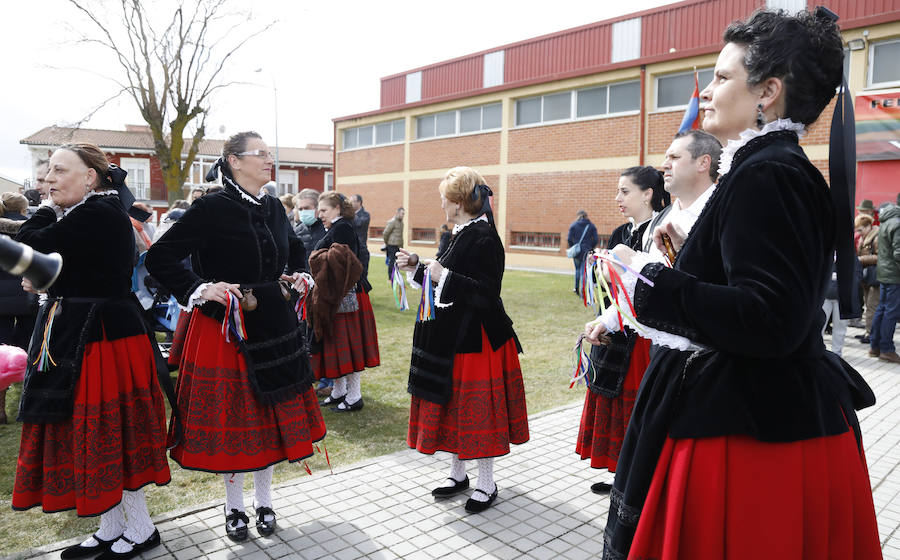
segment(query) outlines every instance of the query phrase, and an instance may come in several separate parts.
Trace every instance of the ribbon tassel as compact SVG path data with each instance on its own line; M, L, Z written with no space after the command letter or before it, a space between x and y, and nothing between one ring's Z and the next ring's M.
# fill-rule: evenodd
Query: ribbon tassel
M422 295L418 310L417 322L423 322L435 319L435 307L434 288L432 284L430 269L426 268L424 273Z
M52 331L53 322L57 312L60 301L57 299L50 308L44 329L40 350L36 359L32 365L37 365L37 372L45 372L49 369L50 365L56 366L57 364L53 359L50 353L50 346L49 342Z
M222 333L225 338L226 342L231 342L231 336L235 337L237 341L242 341L247 338L242 309L236 296L228 291L228 303L226 306L226 313L222 325Z
M405 285L402 275L397 265L395 264L392 270L390 281L395 304L399 310L404 311L409 309Z

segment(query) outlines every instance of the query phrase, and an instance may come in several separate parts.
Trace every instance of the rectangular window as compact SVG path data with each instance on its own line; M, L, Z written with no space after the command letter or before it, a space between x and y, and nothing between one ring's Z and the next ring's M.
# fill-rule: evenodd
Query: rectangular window
M390 121L373 125L343 129L343 150L368 147L374 145L382 145L394 143L399 143L405 141L404 124L405 120L401 119L400 120Z
M383 240L383 232L385 228L383 227L370 226L368 234L369 239L374 239Z
M463 133L477 131L481 129L481 122L482 110L479 106L474 108L465 109L460 111L460 133Z
M367 126L365 127L360 127L358 130L358 147L362 147L369 146L373 144L373 126Z
M565 120L571 118L571 92L565 92L554 94L543 96L543 108L542 119L544 122L558 120Z
M641 54L641 31L642 25L640 17L617 22L612 25L612 44L611 63L620 62L640 58Z
M417 139L424 139L439 136L450 136L500 128L501 103L467 108L459 110L417 117Z
M435 132L436 136L444 136L456 134L456 111L452 112L440 113L435 116Z
M405 119L401 119L392 122L392 142L403 142L405 139Z
M496 104L482 106L482 130L501 129L502 104L498 103Z
M346 151L346 149L352 149L357 147L357 133L359 129L355 128L344 130L344 143L343 147Z
M560 233L540 232L517 232L513 231L511 234L511 246L521 248L551 249L555 251L559 250L561 237Z
M606 114L607 112L607 86L578 91L577 96L577 108L576 115L578 118Z
M900 40L891 40L871 44L869 60L870 61L868 82L870 87L888 87L900 84L900 48Z
M634 111L639 110L639 81L631 81L551 94L539 97L516 100L516 127L532 124L564 121L579 118L590 118L615 113Z
M541 122L541 97L526 99L517 101L516 106L516 125L519 126L537 123Z
M610 114L615 113L640 110L640 83L637 81L618 84L611 85L609 89L609 107L608 111Z
M417 118L417 138L421 139L424 138L429 138L435 136L435 129L434 124L435 118L434 114Z
M483 55L483 87L487 88L503 84L504 76L504 69L505 51L501 50Z
M405 99L406 103L413 103L421 100L422 78L422 72L418 71L406 75L406 84Z
M673 108L682 108L688 105L695 85L693 71L656 77L656 109ZM706 68L697 71L699 90L701 91L712 81L714 68Z
M376 143L380 144L391 143L392 123L381 123L376 126Z
M436 233L434 228L412 228L411 235L411 240L415 242L426 243L435 243L436 239Z

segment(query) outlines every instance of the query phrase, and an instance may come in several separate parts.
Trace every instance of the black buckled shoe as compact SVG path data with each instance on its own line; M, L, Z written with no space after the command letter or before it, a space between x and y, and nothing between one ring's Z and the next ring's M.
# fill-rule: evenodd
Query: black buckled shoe
M141 543L135 543L123 535L120 539L126 542L133 547L130 551L121 553L115 552L111 547L101 554L96 560L126 560L136 557L149 550L161 545L161 540L159 532L155 529L152 535L148 539Z
M591 485L590 488L593 493L601 495L609 493L612 488L611 484L603 482L599 482Z
M453 486L444 486L433 489L431 493L435 498L445 498L454 496L466 490L470 487L470 482L467 475L463 480L457 481L451 477L447 479L453 482Z
M484 511L491 507L491 506L497 497L498 493L498 488L495 483L495 489L489 496L484 490L476 489L472 494L479 492L489 497L487 501L480 501L470 498L465 505L465 511L472 513L479 513Z
M262 536L271 536L275 531L277 523L276 525L275 513L272 508L262 506L256 508L256 518L257 516L256 526L258 533ZM272 516L272 519L268 521L264 518L268 515Z
M246 541L249 535L248 527L249 519L245 512L238 511L237 509L232 509L230 514L226 515L226 523L225 527L228 538L235 542L241 542ZM238 523L243 521L243 526Z
M97 546L87 547L80 544L74 545L67 548L62 551L61 556L61 560L70 560L95 556L109 549L116 540L122 537L118 537L108 540L101 539L95 534L91 536L99 543Z
M362 409L364 405L362 397L355 402L349 405L344 398L338 406L332 408L333 411L338 412L348 412L357 411Z
M324 407L333 407L345 402L346 395L342 396L336 398L329 395L329 396L324 399L320 404Z

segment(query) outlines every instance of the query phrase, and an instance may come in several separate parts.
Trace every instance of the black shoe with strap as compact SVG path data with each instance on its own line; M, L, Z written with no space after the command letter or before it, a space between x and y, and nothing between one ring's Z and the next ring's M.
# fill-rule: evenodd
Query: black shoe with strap
M333 411L338 412L349 412L361 410L364 406L363 399L361 398L352 404L347 402L344 397L342 401L338 406L332 408Z
M161 545L161 540L159 532L155 529L151 536L141 543L136 543L124 536L118 538L132 546L131 550L127 552L115 552L111 547L97 557L97 560L126 560L136 557L149 550Z
M324 399L320 404L324 407L332 407L340 404L344 402L346 395L338 397L333 397L329 395L329 396Z
M470 482L468 476L465 476L463 480L457 481L451 477L447 479L454 484L451 486L444 486L433 489L431 493L435 498L445 498L454 496L466 490L470 487Z
M245 512L232 508L230 514L226 514L226 523L225 527L228 538L235 542L241 542L246 541L249 535L248 527L249 519ZM243 522L242 526L239 522Z
M496 499L498 494L498 488L495 483L494 491L490 494L477 488L473 493L473 497L476 493L480 493L488 497L487 501L481 501L470 498L465 505L465 511L472 513L479 513L489 509Z
M604 494L608 494L612 488L611 484L603 482L600 482L593 484L589 487L593 493L602 495Z
M92 538L100 544L89 547L82 544L73 545L63 550L61 556L61 560L70 560L95 556L109 549L116 540L122 536L107 540L100 539L95 533Z
M276 526L276 518L275 513L272 508L262 506L256 508L256 518L257 516L256 526L258 533L262 536L270 536L275 532ZM271 516L271 520L266 520L266 516Z

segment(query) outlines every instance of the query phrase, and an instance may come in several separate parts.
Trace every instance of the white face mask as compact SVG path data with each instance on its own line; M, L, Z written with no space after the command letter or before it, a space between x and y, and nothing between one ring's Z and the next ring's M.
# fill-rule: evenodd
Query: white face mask
M316 219L316 210L299 210L299 218L301 222L309 227L315 223Z

